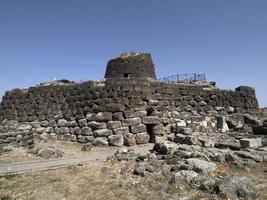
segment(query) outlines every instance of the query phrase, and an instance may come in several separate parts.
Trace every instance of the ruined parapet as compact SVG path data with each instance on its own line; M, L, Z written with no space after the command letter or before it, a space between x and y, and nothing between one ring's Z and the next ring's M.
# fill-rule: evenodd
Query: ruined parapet
M116 58L110 60L107 64L106 72L105 74L105 78L146 78L155 80L156 78L154 66L151 55L148 53L125 53L127 54L123 54Z

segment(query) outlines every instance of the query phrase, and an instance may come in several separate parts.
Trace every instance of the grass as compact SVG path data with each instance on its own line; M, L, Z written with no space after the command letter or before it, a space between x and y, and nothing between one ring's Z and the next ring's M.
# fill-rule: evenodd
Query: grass
M0 200L12 200L12 198L11 197L7 195L2 195L4 196L0 196Z
M3 178L7 180L8 180L12 179L16 177L16 174L10 174L6 175L2 175L1 174L0 179Z

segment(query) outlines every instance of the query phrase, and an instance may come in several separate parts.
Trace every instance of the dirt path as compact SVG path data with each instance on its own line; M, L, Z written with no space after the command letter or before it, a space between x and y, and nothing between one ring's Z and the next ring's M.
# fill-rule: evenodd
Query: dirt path
M75 157L60 159L51 160L35 161L30 161L13 163L5 164L0 164L0 175L11 174L17 174L32 171L49 170L64 167L82 164L93 163L98 162L102 162L106 160L106 158L114 154L114 152L119 148L114 148L110 149L108 148L103 149L105 150L94 151L90 153L85 156ZM140 153L147 151L151 149L152 149L153 144L149 144L147 145L130 147Z

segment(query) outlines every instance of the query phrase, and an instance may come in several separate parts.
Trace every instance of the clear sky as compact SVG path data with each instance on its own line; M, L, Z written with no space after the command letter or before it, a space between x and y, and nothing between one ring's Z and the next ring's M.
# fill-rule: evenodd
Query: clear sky
M241 85L248 85L255 88L261 106L267 106L267 0L261 0L0 0L0 97L7 90L32 86L33 84L55 79L68 79L76 81L83 80L95 80L103 78L107 60L124 52L133 51L151 52L155 64L157 76L162 77L182 73L189 73L193 72L200 73L205 72L210 81L216 81L219 88L232 89Z

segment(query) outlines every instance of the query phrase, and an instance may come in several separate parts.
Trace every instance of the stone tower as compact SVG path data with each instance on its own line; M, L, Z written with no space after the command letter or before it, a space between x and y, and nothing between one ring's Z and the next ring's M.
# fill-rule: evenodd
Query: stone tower
M142 78L155 80L156 78L154 66L151 55L148 53L127 53L120 55L120 56L110 60L107 64L105 76L105 78Z

